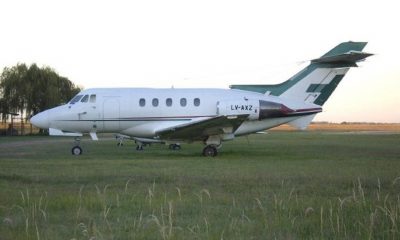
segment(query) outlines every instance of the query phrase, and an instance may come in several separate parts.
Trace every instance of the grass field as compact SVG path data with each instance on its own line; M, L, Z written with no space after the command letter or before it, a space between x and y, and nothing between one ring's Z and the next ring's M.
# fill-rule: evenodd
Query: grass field
M400 134L340 134L328 132L272 132L267 134L244 137L224 144L217 158L205 158L200 156L202 145L184 145L181 151L169 151L166 146L154 145L142 152L135 152L133 143L126 143L124 147L117 148L115 140L104 140L99 142L83 141L84 155L78 157L70 155L71 139L43 137L28 137L0 138L0 239L240 239L400 239Z

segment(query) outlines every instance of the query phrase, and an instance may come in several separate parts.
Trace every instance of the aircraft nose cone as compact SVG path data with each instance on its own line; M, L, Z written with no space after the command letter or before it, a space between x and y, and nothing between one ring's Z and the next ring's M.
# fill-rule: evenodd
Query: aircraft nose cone
M50 125L50 123L48 113L49 112L45 111L37 114L30 119L30 121L33 125L42 129L48 129Z

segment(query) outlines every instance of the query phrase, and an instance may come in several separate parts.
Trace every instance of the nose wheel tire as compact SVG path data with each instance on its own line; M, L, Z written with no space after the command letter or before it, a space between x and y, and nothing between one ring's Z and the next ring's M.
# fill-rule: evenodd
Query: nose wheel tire
M206 146L203 150L203 156L208 157L213 157L217 156L218 152L216 147L211 145Z
M81 147L77 146L74 146L71 151L73 155L81 155L82 154L82 150Z

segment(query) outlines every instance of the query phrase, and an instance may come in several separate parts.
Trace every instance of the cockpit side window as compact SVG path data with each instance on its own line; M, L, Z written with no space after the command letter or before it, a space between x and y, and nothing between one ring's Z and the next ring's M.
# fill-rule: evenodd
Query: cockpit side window
M85 95L81 100L81 102L85 103L88 102L89 96L90 95Z
M96 94L92 94L91 96L90 94L90 101L89 99L90 103L95 103L96 101Z
M74 97L70 102L70 104L74 104L79 101L82 97L84 95L78 95Z

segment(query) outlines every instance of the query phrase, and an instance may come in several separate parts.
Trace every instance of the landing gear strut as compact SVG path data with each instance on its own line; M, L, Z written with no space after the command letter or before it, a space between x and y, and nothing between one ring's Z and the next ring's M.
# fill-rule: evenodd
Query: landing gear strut
M142 151L145 149L143 148L145 144L143 144L143 143L139 141L135 141L136 145L137 145L136 148L137 151Z
M75 138L75 142L74 144L75 146L71 149L71 153L74 155L81 155L82 153L82 148L78 145L80 145L80 138L78 137Z
M211 135L213 136L209 136L204 142L204 143L206 146L203 150L203 156L208 157L213 157L217 156L218 152L217 148L220 148L222 145L222 140L220 136L216 135Z
M217 156L218 152L216 146L212 145L207 145L203 150L203 156L208 157L213 157Z
M144 150L143 145L137 145L136 148L137 151L143 151Z
M122 137L116 136L116 140L118 141L117 144L118 147L122 147L123 145L124 138Z

